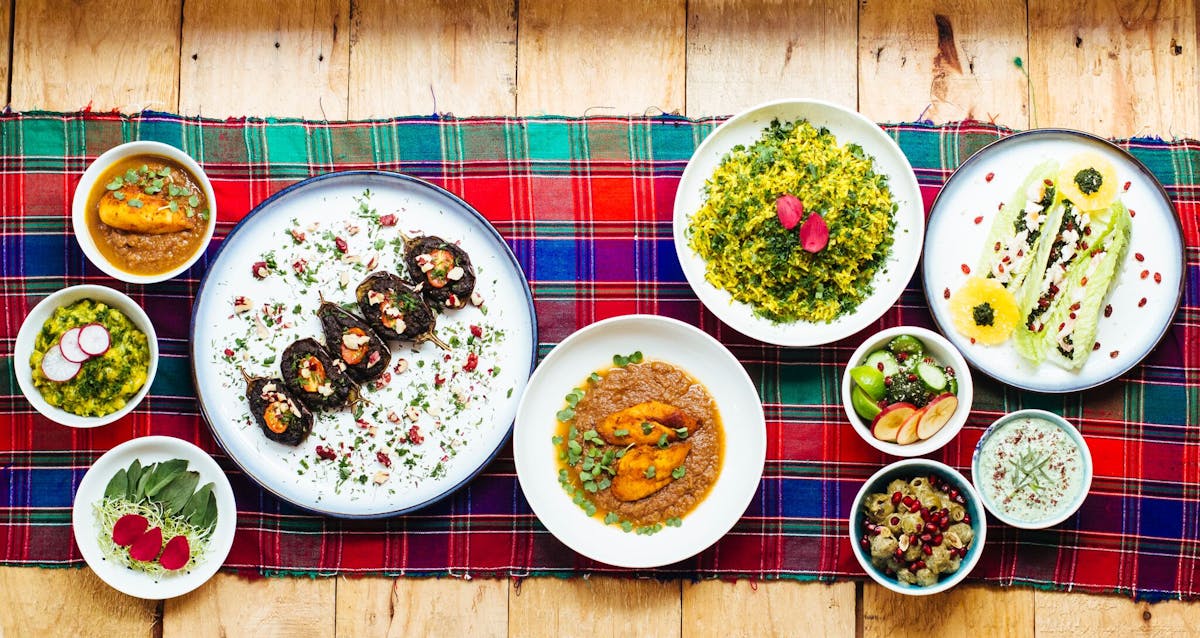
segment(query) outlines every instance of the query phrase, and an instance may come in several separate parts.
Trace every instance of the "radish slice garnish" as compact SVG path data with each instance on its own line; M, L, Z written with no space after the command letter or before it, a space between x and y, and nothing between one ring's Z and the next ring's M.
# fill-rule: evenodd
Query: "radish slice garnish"
M96 323L83 326L78 338L80 349L85 353L91 356L99 356L104 354L109 348L111 341L110 335L107 329L103 325Z
M73 362L65 358L60 347L56 344L47 351L43 357L40 365L43 373L49 380L56 382L65 382L74 378L81 368L81 363Z
M69 361L76 363L82 363L91 357L81 349L79 343L79 339L81 331L81 327L76 327L67 331L60 337L59 346L62 351L62 355Z

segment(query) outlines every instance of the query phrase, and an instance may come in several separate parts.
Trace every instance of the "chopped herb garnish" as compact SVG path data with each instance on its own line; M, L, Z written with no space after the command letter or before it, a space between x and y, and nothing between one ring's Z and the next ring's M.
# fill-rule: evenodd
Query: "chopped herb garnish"
M656 477L656 467L652 464L647 467L644 473L645 478L651 479Z
M683 466L679 466L673 470L671 474L674 479L679 479L683 478L686 474L686 468Z

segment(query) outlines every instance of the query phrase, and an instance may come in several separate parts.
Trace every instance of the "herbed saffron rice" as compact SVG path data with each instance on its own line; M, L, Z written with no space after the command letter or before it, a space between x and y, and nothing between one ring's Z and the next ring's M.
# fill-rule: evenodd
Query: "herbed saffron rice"
M736 301L749 304L756 314L777 323L800 321L829 322L856 309L873 291L872 281L892 250L896 207L887 185L887 176L874 172L872 159L857 144L839 145L833 134L804 120L784 123L775 120L751 147L735 146L725 157L705 186L707 200L690 221L689 244L706 262L706 281L729 292ZM815 211L823 217L829 229L829 244L815 255L802 249L797 228L786 230L777 219L775 201L783 194L795 194L804 204L804 220Z

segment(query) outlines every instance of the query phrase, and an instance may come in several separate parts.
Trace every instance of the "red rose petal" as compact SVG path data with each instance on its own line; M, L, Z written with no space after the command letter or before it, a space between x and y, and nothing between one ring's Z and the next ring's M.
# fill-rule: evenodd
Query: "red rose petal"
M177 535L169 540L162 551L159 561L163 568L170 570L177 570L185 566L188 562L190 558L190 547L187 538L182 535Z
M149 525L148 521L145 517L135 514L126 514L118 519L114 525L112 533L113 540L118 546L125 547L130 546L142 536L144 535Z
M133 559L146 562L155 560L159 555L163 541L161 528L155 527L145 533L133 543L130 549L130 555Z
M813 212L807 218L800 228L799 235L803 249L814 254L819 252L827 246L829 237L828 227L819 213Z
M776 201L777 216L782 226L787 230L791 230L799 223L804 211L803 202L794 195L786 194L779 197Z

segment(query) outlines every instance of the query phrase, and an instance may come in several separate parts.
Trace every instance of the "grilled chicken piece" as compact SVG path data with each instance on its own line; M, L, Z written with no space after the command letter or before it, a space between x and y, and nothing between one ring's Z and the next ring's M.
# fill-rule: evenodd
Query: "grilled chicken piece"
M597 432L606 442L614 445L643 444L657 444L665 433L669 442L681 439L677 431L684 428L689 435L700 427L700 421L675 406L657 401L649 401L625 409L610 415L595 427Z
M639 445L629 450L619 461L616 475L612 481L611 492L617 499L627 502L642 499L660 490L674 480L672 472L682 465L690 452L691 443L681 442L662 449L653 445Z
M126 186L117 191L124 194L124 199L119 200L110 192L106 192L100 199L98 206L99 219L105 224L114 228L146 234L163 234L185 230L192 226L182 207L177 207L174 211L170 209L170 201L166 198L145 194L135 186ZM133 201L141 202L141 207L130 206Z

